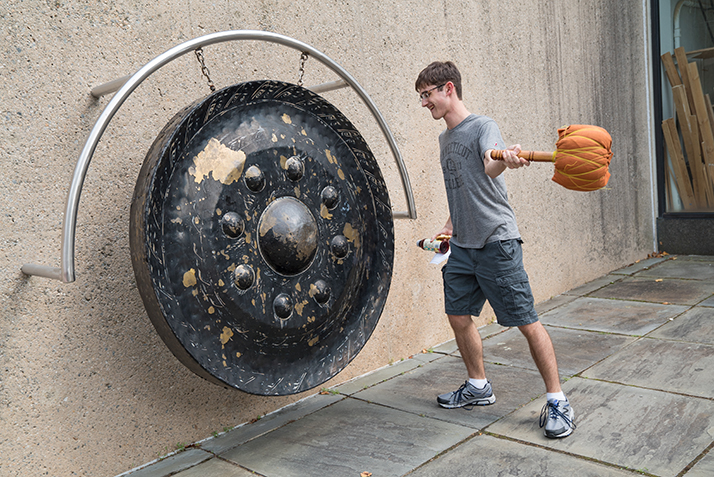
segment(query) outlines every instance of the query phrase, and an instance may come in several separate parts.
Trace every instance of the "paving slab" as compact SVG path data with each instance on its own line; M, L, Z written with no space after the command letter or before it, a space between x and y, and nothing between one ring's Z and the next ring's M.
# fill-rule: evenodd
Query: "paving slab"
M536 371L486 363L485 368L488 377L491 381L496 397L496 404L476 407L470 410L462 409L445 409L438 406L436 399L437 395L455 390L466 380L467 376L464 364L460 358L448 356L421 368L413 370L396 379L385 382L353 395L357 398L395 408L412 413L476 429L480 429L502 417L545 392L544 385L540 376Z
M656 257L638 261L633 264L623 268L610 272L610 274L617 275L632 275L643 270L645 270L669 259L662 257Z
M190 469L174 474L174 477L255 477L255 474L244 469L232 463L224 461L214 457L214 458Z
M129 473L122 474L122 476L131 477L165 477L173 475L183 470L191 468L214 457L213 455L197 448L190 448L186 450L165 458L159 461L145 467Z
M714 346L701 344L669 341L645 338L639 340L616 355L605 360L583 373L584 377L599 379L626 384L708 398L714 398L714 381L711 376L714 368Z
M556 308L572 301L578 297L574 295L568 295L562 294L551 298L547 300L536 304L535 307L536 312L540 315Z
M442 354L434 352L433 350L428 350L430 351L421 352L414 355L409 358L416 361L421 364L426 363L433 361L442 357Z
M598 278L581 286L572 289L564 293L564 295L579 296L585 296L599 289L622 280L624 276L608 274L608 275Z
M473 429L427 418L355 399L348 398L331 406L224 453L220 456L266 477L325 475L356 476L363 472L370 472L374 475L400 476L427 461L473 434Z
M458 347L455 340L451 339L432 348L430 352L416 354L411 358L423 361L431 361L444 354L454 354L458 353ZM486 339L490 337L504 332L510 328L500 326L495 322L484 325L478 329L482 339Z
M710 255L677 255L672 257L671 256L671 260L690 261L703 261L705 262L714 263L714 256Z
M632 472L627 471L566 454L555 453L544 449L486 435L481 435L468 440L446 454L424 465L409 475L415 477L472 476L484 477L499 476L545 476L612 477L633 477Z
M479 328L479 333L482 339L486 339L490 337L501 333L509 329L500 325L496 322L491 323L486 325Z
M714 296L712 296L698 304L698 306L714 307Z
M433 348L434 353L450 354L454 352L458 349L455 339L451 339L451 340L444 342Z
M422 361L407 359L384 367L333 387L332 389L344 395L351 395L362 390L411 370L423 365Z
M555 350L561 377L570 376L577 374L616 352L635 340L635 337L571 329L557 328L546 326ZM485 361L506 365L526 368L537 371L537 367L530 353L527 340L518 329L514 328L498 336L483 341L483 353Z
M577 428L571 436L558 440L547 439L537 424L543 403L533 402L488 427L485 431L567 453L614 464L620 467L643 471L662 477L674 477L705 450L714 438L714 404L711 400L668 393L576 377L564 384L564 390L574 408Z
M710 449L708 453L700 460L686 473L686 477L709 477L714 476L714 453Z
M579 329L639 336L647 334L677 316L688 310L690 306L665 305L623 300L616 300L586 297L582 297L557 309L542 315L541 320L544 324Z
M294 420L299 419L345 398L344 396L328 394L328 395L317 394L282 408L254 422L245 424L215 438L210 438L200 443L200 448L218 455L223 452L276 429Z
M669 260L650 269L638 273L638 277L678 278L684 279L703 280L714 280L714 262L709 262L685 260Z
M714 294L714 281L687 280L649 277L627 277L621 281L594 291L590 296L604 298L609 298L684 305L695 305Z
M694 307L646 336L654 338L685 341L709 344L714 345L714 310L704 307Z

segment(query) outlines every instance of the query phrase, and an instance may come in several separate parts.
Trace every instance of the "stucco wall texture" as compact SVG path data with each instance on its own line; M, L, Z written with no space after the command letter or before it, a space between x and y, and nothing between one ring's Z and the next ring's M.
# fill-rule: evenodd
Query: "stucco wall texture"
M0 218L0 475L116 475L176 449L176 444L193 442L265 414L306 396L259 397L213 385L192 374L171 354L152 327L136 288L129 250L129 209L135 181L145 155L157 133L176 112L209 92L193 54L185 55L145 81L123 106L104 133L89 169L79 208L76 245L76 281L70 284L21 274L20 266L26 262L59 266L62 214L74 166L90 130L111 97L92 99L90 88L132 73L158 55L183 41L216 31L248 29L272 31L306 42L336 60L366 89L387 120L405 159L416 199L418 220L396 220L396 256L390 296L377 328L359 356L327 385L337 384L452 338L442 305L440 266L427 264L432 255L415 247L415 241L438 231L448 215L438 158L437 135L444 126L420 107L413 86L416 75L429 61L453 59L462 70L468 109L497 119L507 142L538 150L553 150L558 126L588 122L608 129L614 138L609 188L591 193L570 192L550 181L552 165L538 164L505 175L524 241L525 261L538 302L644 257L653 250L645 37L641 2L472 0L456 1L217 0L212 2L156 0L12 0L0 3L0 195L2 203ZM260 42L232 42L203 48L210 75L219 88L252 79L298 80L299 51ZM361 130L381 165L395 210L406 209L398 172L381 132L355 93L348 89L323 94ZM338 77L314 60L308 60L304 79L307 86L334 80ZM483 324L494 318L488 309L478 320Z

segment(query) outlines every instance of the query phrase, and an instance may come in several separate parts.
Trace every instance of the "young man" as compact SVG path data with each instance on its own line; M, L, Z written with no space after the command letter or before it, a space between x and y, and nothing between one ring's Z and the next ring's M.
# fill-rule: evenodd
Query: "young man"
M478 316L487 298L500 324L507 327L518 327L527 340L531 354L545 383L547 394L547 402L541 414L540 424L548 438L568 437L575 428L573 410L561 389L555 353L547 331L538 319L530 286L522 261L521 239L513 211L508 202L505 182L502 175L505 170L530 165L527 160L519 158L520 145L509 146L502 161L491 159L491 150L503 148L503 141L496 122L488 117L471 114L462 102L461 75L453 62L434 62L421 71L415 84L422 106L429 109L434 120L444 119L447 129L439 135L441 163L447 194L450 216L439 234L451 235L451 255L442 270L444 282L445 309L468 374L469 379L457 390L437 397L438 404L446 408L493 404L495 400L491 385L485 375L480 334L471 317Z

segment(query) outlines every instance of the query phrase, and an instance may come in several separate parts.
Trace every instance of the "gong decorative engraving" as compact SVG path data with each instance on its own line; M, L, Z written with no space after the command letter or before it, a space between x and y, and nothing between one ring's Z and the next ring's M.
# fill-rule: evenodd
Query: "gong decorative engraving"
M299 86L275 81L258 81L227 87L186 108L167 124L148 153L136 185L131 214L131 249L137 283L151 321L169 348L188 368L208 380L255 394L271 395L294 394L317 386L340 372L360 351L375 328L388 294L392 272L394 235L390 201L379 167L361 135L335 107L319 96Z

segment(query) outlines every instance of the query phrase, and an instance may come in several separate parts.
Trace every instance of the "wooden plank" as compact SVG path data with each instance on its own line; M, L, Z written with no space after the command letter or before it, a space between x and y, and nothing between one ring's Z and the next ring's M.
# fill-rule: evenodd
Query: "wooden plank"
M699 131L696 115L691 115L688 122L689 122L691 129L691 138L694 149L694 155L696 159L703 163L702 159L701 148L701 137Z
M695 197L685 160L682 154L681 144L680 144L675 122L673 117L662 122L662 126L666 147L669 154L676 186L685 211L695 209L699 206L698 201Z
M692 116L689 108L689 104L686 97L686 89L684 85L672 86L672 93L678 120L682 134L687 158L691 159L699 156L699 145L696 123L691 120Z
M690 113L684 85L679 85L671 88L677 113L677 119L679 124L685 151L691 173L695 197L698 205L703 208L707 207L709 203L709 195L707 191L708 176L701 160L701 151L698 128L695 117Z
M689 59L705 59L714 58L714 47L711 48L701 49L688 52L686 54Z
M693 103L691 95L691 89L690 83L688 66L688 62L685 51L683 47L675 48L675 56L681 77L683 86L685 86L687 95L688 103L691 111L693 108Z
M708 166L714 167L714 136L709 118L706 102L703 92L696 62L691 62L688 67L693 100L702 144L702 155L705 162Z
M675 86L683 84L676 67L671 53L667 52L661 56L662 62L665 69L666 74L669 80L671 86Z
M672 171L680 198L685 210L691 210L697 208L697 201L695 198L686 163L682 154L681 144L680 144L674 119L671 118L662 122L662 127L666 146L670 156L670 161L673 171Z
M700 191L701 196L705 199L702 206L714 207L714 189L711 184L707 167L702 158L702 144L697 123L696 116L691 115L688 122L692 125L691 135L691 139L693 146L693 154L692 159L688 157L690 169L695 177Z

